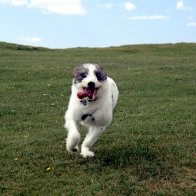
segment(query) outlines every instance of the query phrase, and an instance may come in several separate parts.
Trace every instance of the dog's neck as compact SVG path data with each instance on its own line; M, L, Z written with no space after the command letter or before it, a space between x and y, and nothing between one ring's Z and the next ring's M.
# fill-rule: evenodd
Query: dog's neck
M80 99L80 103L85 106L86 106L90 103L94 102L98 99L97 98L91 99L93 100L87 100L89 99L85 98L81 100Z

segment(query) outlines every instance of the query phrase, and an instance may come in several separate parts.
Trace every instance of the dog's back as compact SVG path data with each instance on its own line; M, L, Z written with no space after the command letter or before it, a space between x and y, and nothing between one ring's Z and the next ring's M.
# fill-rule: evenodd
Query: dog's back
M114 109L117 103L118 98L119 94L119 92L116 84L112 78L108 77L108 82L112 92L112 105L113 109Z

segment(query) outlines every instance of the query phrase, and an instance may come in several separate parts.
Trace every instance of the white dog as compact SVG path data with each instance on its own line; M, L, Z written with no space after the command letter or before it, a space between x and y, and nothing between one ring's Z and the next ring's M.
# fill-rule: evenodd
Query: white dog
M84 157L93 157L95 153L89 150L94 144L97 140L99 136L103 133L106 128L112 121L113 110L116 105L118 97L119 92L117 87L114 81L106 75L106 74L100 66L95 64L84 64L79 67L75 68L73 72L73 76L72 93L69 102L68 109L65 114L65 127L68 131L66 142L66 147L69 152L75 152L80 150L78 146L80 142L80 134L78 130L79 123L88 127L89 131L84 140L81 147L81 155Z

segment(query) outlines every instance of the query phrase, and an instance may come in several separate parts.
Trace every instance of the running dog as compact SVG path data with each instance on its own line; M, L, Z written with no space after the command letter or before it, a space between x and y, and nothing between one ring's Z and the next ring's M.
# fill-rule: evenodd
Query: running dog
M66 140L66 145L67 151L71 153L75 152L79 152L80 134L78 130L79 126L77 125L82 124L88 128L88 132L81 146L81 151L80 153L84 158L89 157L93 157L95 154L91 151L91 147L92 147L99 137L105 130L107 126L111 123L113 114L113 110L117 103L119 92L116 84L112 78L108 77L101 66L96 64L84 64L74 69L73 74L72 93L69 102L68 108L65 114L65 127L68 132Z

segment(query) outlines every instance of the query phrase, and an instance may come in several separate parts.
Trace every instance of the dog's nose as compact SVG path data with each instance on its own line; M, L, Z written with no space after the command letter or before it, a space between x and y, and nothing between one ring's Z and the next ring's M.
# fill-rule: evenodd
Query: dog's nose
M94 89L95 87L95 83L93 82L89 82L88 85L89 90L90 89Z

